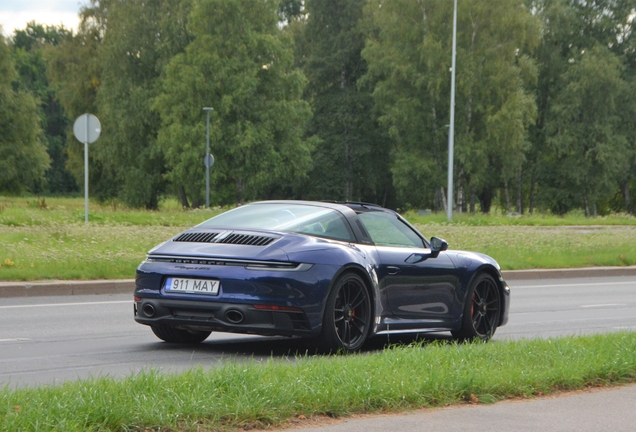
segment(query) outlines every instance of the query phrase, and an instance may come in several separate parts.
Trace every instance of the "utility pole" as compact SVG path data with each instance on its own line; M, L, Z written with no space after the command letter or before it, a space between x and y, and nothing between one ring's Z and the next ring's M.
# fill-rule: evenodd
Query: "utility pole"
M455 106L455 90L456 68L456 44L457 22L457 0L454 0L453 30L452 41L451 93L450 108L450 122L448 144L448 190L447 197L448 201L447 208L447 216L449 221L452 221L453 203L453 177L454 155L454 128Z
M211 163L209 162L210 154L210 132L209 127L210 111L213 111L213 108L209 107L204 107L203 110L206 111L206 150L205 157L204 161L206 166L206 209L209 209L210 184L210 179L209 175L210 167Z

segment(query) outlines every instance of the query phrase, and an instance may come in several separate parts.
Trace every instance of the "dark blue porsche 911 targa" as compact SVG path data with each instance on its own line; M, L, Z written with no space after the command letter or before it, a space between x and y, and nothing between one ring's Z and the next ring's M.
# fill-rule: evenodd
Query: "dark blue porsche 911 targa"
M457 339L490 339L498 326L506 324L508 318L510 291L495 260L480 253L447 250L447 242L433 236L429 241L396 212L372 204L293 201L268 201L248 204L218 215L152 249L137 269L134 307L135 321L149 326L158 338L171 343L197 343L206 339L212 331L305 337L321 351L357 351L369 336L393 333L450 331Z

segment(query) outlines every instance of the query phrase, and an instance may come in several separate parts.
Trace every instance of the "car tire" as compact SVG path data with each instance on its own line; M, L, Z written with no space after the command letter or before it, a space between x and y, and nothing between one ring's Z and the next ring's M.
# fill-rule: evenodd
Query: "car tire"
M363 279L354 273L348 272L342 275L335 281L327 299L323 321L321 334L318 340L318 348L322 351L330 353L340 352L349 353L359 350L365 342L370 330L371 320L371 303L369 291Z
M486 273L481 273L474 278L467 292L462 319L461 327L459 330L451 332L455 338L462 341L477 340L487 341L491 339L495 332L501 317L501 296L499 288L492 276Z
M211 331L187 330L180 329L170 326L161 325L163 326L151 326L153 333L160 339L166 342L170 343L193 344L199 343L205 340L211 333Z

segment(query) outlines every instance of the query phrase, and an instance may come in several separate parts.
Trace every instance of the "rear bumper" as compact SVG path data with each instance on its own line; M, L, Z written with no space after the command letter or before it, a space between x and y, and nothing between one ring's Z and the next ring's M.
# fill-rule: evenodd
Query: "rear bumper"
M168 325L183 329L204 330L250 334L265 335L300 336L312 336L310 326L305 313L301 310L279 310L257 309L258 305L252 305L232 303L215 303L196 301L141 297L134 304L134 318L137 323L151 326L158 325Z

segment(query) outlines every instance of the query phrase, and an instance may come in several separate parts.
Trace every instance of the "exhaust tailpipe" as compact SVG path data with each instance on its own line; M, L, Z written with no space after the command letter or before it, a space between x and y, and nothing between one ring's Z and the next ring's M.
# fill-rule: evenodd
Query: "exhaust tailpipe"
M156 313L155 307L150 303L145 303L142 307L142 311L145 316L149 318L152 318Z
M244 316L242 312L238 310L234 309L230 309L232 310L228 310L225 314L225 317L227 321L233 324L239 324L244 321Z

